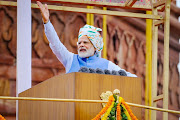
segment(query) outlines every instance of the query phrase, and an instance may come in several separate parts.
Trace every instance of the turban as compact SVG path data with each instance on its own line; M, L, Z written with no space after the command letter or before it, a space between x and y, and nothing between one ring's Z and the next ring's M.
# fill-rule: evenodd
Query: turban
M93 45L96 49L95 55L98 57L101 57L101 52L103 48L103 39L100 34L99 31L102 31L102 29L94 27L95 26L85 25L84 27L80 28L78 39L79 39L83 36L86 35L89 39Z

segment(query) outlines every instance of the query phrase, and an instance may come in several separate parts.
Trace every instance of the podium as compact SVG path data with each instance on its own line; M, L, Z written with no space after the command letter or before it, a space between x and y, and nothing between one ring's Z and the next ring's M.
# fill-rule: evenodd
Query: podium
M27 90L19 94L19 97L28 97L49 98L72 99L81 99L96 100L100 100L100 96L102 92L111 91L115 89L120 89L120 96L124 98L125 102L129 102L139 104L141 104L142 95L141 94L141 79L139 78L121 76L109 75L98 74L88 73L81 73L75 72L77 73L72 73L55 76L43 82L38 84ZM41 101L26 101L20 100L18 106L19 110L18 115L20 120L90 120L94 117L101 111L102 107L101 103L87 103L63 102ZM130 107L135 116L139 119L141 119L141 108L134 107Z

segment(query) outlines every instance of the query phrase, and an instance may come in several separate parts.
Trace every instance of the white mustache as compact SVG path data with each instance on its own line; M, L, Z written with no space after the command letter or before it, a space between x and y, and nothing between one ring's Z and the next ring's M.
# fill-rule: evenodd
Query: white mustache
M80 47L82 48L79 48L79 51L82 49L88 50L84 47Z

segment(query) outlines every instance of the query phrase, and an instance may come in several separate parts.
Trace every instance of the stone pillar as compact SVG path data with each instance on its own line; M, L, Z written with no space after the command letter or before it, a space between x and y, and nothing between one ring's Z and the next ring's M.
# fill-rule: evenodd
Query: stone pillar
M31 0L17 0L17 66L16 89L16 96L18 96L18 94L30 88L31 88ZM18 120L18 101L16 104L16 120Z

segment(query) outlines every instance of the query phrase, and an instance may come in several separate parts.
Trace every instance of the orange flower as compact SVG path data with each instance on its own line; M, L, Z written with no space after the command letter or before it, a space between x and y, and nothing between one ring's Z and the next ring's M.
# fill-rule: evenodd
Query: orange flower
M111 105L114 100L113 94L111 97L110 95L108 102L104 108L100 111L98 115L96 115L96 117L91 120L98 120L107 110Z
M117 120L121 120L121 112L120 107L120 103L118 103L117 108Z
M132 119L133 120L138 120L134 114L133 115L132 111L129 106L125 103L124 99L122 99L122 103L125 107L127 110L129 114Z
M0 116L0 120L6 120L1 114Z

